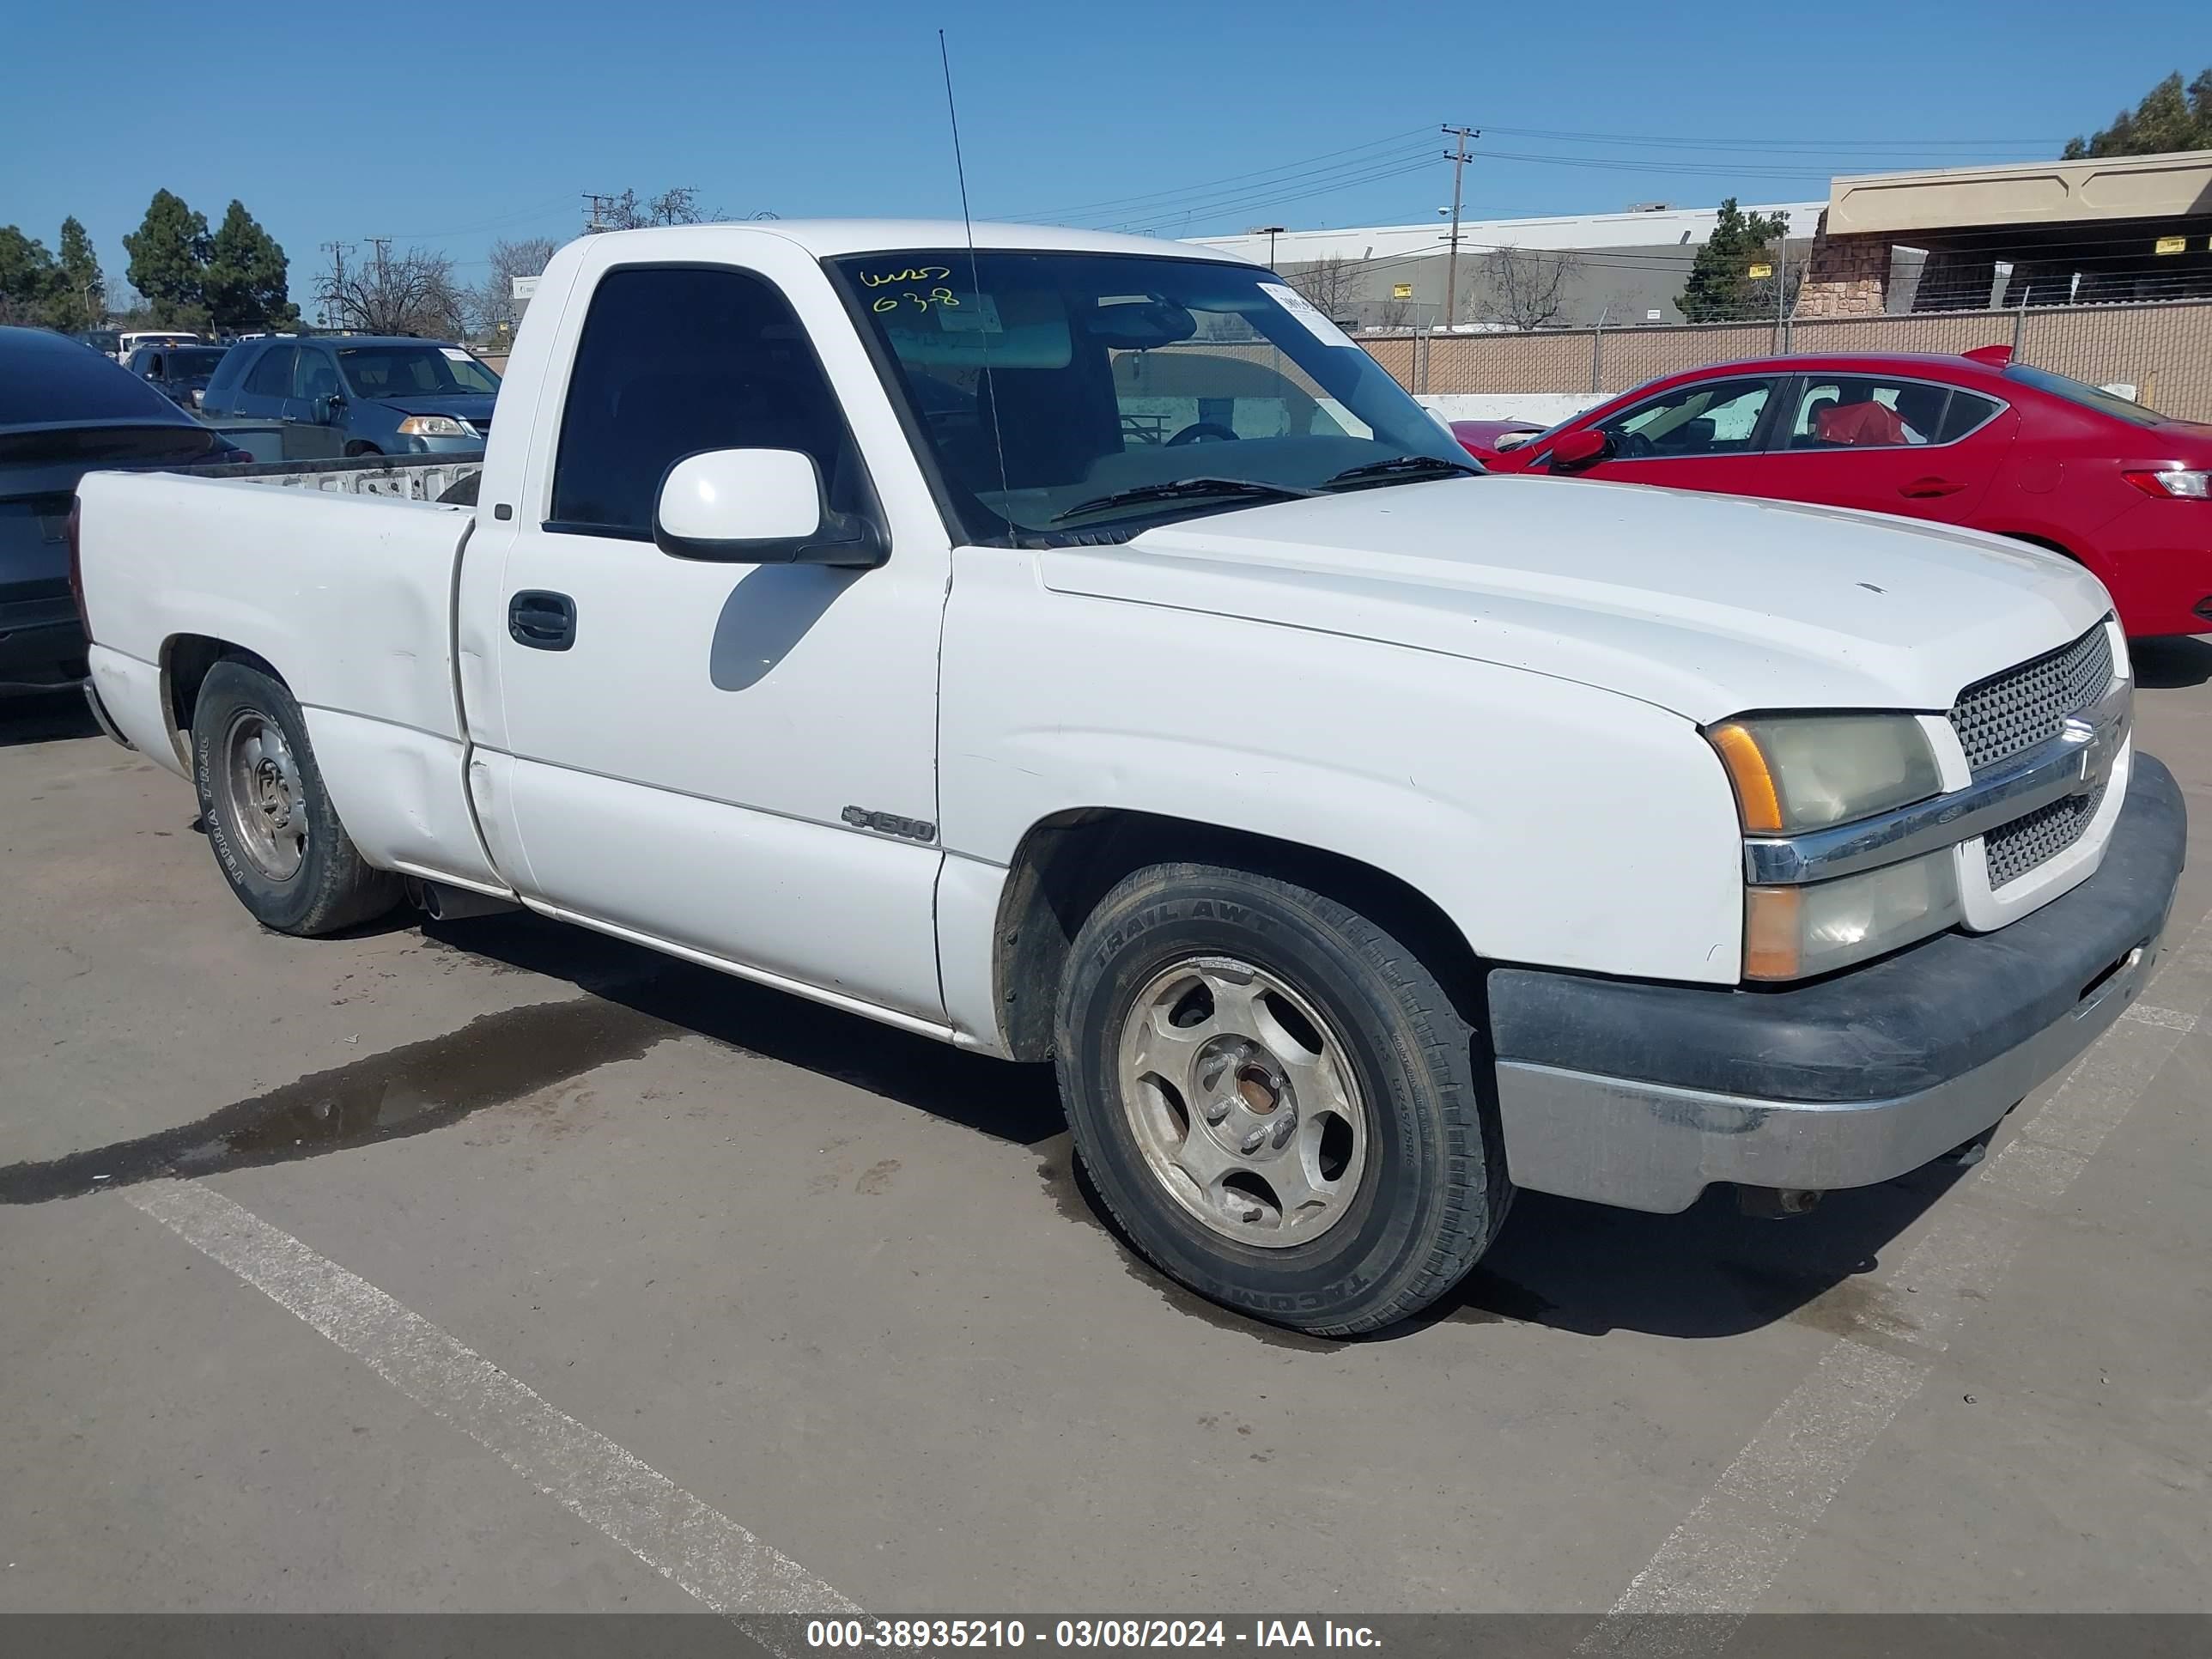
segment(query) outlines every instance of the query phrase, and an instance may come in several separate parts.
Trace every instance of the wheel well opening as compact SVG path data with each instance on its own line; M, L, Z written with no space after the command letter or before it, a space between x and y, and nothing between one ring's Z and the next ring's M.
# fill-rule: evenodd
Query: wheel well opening
M2074 551L2056 541L2042 536L2028 532L2003 532L2008 538L2057 554L2079 564L2084 562Z
M189 755L189 734L204 678L218 661L240 660L282 682L283 677L265 659L240 646L211 636L181 635L171 637L165 647L163 676L171 727L180 737L180 754Z
M1258 834L1163 816L1107 809L1080 809L1053 815L1031 828L1018 848L1000 903L994 953L1001 1032L1014 1059L1042 1061L1051 1055L1057 997L1073 939L1100 900L1127 875L1150 865L1178 862L1212 864L1292 882L1356 909L1407 945L1452 993L1469 1022L1482 1024L1481 963L1460 930L1431 898L1401 878L1358 860Z

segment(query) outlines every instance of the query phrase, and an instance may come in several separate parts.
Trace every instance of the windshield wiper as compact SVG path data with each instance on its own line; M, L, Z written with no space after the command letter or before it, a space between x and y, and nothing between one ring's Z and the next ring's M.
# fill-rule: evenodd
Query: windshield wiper
M1419 474L1444 475L1485 476L1481 469L1471 464L1434 456L1414 454L1388 459L1352 466L1329 477L1322 488L1328 489L1363 481Z
M1209 477L1197 477L1131 487L1079 503L1054 515L1049 522L1059 523L1073 517L1113 507L1212 496L1236 496L1276 500L1312 497L1322 492L1311 489L1243 479Z

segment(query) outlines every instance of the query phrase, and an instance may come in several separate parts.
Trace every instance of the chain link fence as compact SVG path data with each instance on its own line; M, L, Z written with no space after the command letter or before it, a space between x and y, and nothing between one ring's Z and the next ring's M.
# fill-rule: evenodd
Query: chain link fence
M1984 345L2008 345L2018 360L2094 385L2131 387L2137 399L2176 418L2212 422L2212 302L2176 301L1740 323L1409 337L1364 337L1360 342L1402 384L1420 393L1611 393L1671 374L1714 363L1780 353L1917 353L1954 356Z

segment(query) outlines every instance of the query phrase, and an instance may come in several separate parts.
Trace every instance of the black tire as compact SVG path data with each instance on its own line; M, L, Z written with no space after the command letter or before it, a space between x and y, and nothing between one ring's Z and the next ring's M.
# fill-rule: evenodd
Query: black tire
M1493 1110L1479 1085L1481 1039L1425 964L1401 940L1351 908L1287 881L1212 866L1170 863L1136 871L1104 896L1075 939L1057 1011L1055 1061L1077 1151L1100 1198L1133 1243L1162 1271L1212 1300L1262 1320L1325 1336L1378 1330L1411 1316L1450 1291L1485 1253L1512 1197ZM1364 1168L1339 1218L1315 1238L1255 1249L1193 1217L1149 1163L1122 1100L1121 1053L1124 1022L1146 988L1186 958L1232 957L1294 990L1334 1033L1370 1113Z
M222 874L244 907L263 926L278 933L308 937L327 934L386 915L400 902L404 890L399 876L372 867L362 860L330 803L297 702L279 679L236 659L223 659L210 668L200 688L192 722L193 774L204 830ZM227 743L234 724L244 715L256 716L281 732L295 770L307 834L298 866L286 878L274 878L252 856L222 782Z

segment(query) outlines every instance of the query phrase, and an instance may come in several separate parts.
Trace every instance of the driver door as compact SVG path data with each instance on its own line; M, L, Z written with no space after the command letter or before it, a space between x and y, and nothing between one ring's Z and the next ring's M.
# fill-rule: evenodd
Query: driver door
M890 557L876 568L710 562L662 553L652 535L661 477L683 456L728 447L799 450L813 459L832 508L882 516L878 487L820 354L842 349L851 362L840 384L881 392L822 270L787 244L759 238L758 270L725 265L611 264L595 249L569 295L551 349L570 366L543 380L520 476L489 469L464 577L464 659L478 639L494 672L467 692L472 738L492 759L471 770L477 809L502 866L523 892L557 913L838 1000L942 1020L933 902L939 866L936 745L938 656L951 544L934 511L888 517ZM906 444L886 404L861 411L877 422L867 453L887 465Z
M333 358L325 351L311 346L298 349L290 393L284 405L283 417L289 430L288 453L305 458L332 458L343 454L345 438L343 404L331 400L342 398L342 386Z
M1759 469L1767 435L1778 411L1780 376L1740 376L1679 385L1608 418L1598 428L1611 440L1612 453L1595 465L1577 470L1572 476L1728 493L1761 494Z

